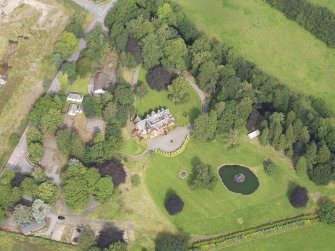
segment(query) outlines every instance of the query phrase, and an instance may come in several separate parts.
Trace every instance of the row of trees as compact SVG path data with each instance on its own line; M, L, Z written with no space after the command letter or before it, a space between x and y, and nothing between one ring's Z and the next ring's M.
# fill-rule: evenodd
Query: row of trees
M61 176L62 186L62 194L64 199L68 206L72 209L79 210L85 208L89 203L90 195L92 194L98 202L103 203L107 202L111 198L115 191L114 185L111 177L101 177L98 170L95 168L89 168L85 167L82 163L75 159L71 159L65 171Z
M52 182L48 181L43 169L37 166L31 175L27 175L8 169L4 171L0 180L0 220L5 218L5 211L12 208L23 196L31 196L35 200L39 199L46 203L50 205L54 203L56 200L58 193L56 186Z
M335 14L328 9L327 8L316 5L305 0L297 0L293 1L287 0L267 0L266 2L277 9L282 12L290 19L295 21L307 30L313 34L319 39L326 43L330 47L335 47Z

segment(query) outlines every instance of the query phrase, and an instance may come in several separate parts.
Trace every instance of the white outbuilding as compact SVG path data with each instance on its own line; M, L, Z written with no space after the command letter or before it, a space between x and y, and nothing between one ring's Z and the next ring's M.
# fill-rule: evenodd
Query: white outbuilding
M248 136L251 140L252 139L259 136L261 134L260 131L260 129L259 131L258 129L248 134Z
M69 93L67 97L67 101L80 103L82 102L84 97L83 94L79 93Z

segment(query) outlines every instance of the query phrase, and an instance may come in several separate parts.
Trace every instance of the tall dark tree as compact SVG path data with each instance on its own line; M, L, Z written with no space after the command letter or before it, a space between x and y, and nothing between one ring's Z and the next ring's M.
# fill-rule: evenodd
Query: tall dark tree
M308 192L306 188L305 187L297 186L297 188L296 186L291 194L290 199L290 203L291 203L293 207L298 208L306 207L308 200Z

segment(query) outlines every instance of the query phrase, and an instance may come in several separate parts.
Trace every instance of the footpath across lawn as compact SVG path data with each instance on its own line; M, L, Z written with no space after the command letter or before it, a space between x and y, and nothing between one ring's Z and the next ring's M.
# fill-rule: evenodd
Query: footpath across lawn
M270 147L265 148L244 138L239 142L240 146L233 150L223 137L217 137L216 141L206 144L197 144L191 141L184 152L176 158L167 158L155 155L149 157L150 167L147 171L145 181L150 193L157 205L166 216L174 223L177 228L190 234L208 235L243 229L313 211L316 203L310 198L306 209L295 209L290 205L288 197L289 191L297 184L305 186L310 193L317 192L321 195L333 193L334 189L316 186L306 178L301 178L296 175L289 161L280 153L276 152ZM212 191L202 189L191 190L188 184L189 179L183 180L178 177L180 170L186 170L192 177L192 162L198 158L203 162L211 165L217 173L217 168L223 164L236 163L249 167L258 177L260 185L257 191L250 195L243 195L230 192L220 181ZM164 206L167 194L172 191L176 192L185 203L183 211L175 216L169 216ZM268 157L278 165L278 173L271 177L265 174L262 163Z

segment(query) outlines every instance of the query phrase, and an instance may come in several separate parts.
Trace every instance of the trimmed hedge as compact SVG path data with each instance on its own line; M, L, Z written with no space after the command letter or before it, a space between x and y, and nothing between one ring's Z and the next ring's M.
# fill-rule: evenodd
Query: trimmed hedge
M168 152L157 149L155 151L156 154L166 157L175 157L179 155L185 150L188 143L190 139L190 135L188 134L185 139L183 143L176 151L172 152Z
M308 215L299 216L294 218L286 219L282 221L274 223L271 223L257 227L248 229L235 233L225 235L214 239L197 242L193 243L192 247L188 250L205 250L217 247L218 246L222 247L230 245L234 243L241 242L241 241L255 239L264 236L284 231L289 229L296 228L313 223L320 221L318 214L312 214Z

